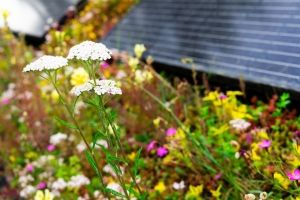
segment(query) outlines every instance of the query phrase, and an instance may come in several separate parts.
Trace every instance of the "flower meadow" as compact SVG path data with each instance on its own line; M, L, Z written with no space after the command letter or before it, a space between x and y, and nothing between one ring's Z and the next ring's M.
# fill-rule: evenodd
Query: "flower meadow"
M70 18L63 27L55 27L47 34L45 44L38 48L27 45L22 37L15 37L6 26L1 31L0 66L0 199L66 200L145 199L161 200L242 199L248 200L285 199L300 200L300 117L291 104L289 93L276 94L264 102L258 97L250 97L240 91L225 91L212 85L208 88L198 83L195 77L196 72L191 72L195 82L188 82L185 78L155 71L152 66L155 58L144 56L147 49L142 43L132 47L132 54L115 50L95 41L103 36L135 2L131 1L90 1L83 10Z

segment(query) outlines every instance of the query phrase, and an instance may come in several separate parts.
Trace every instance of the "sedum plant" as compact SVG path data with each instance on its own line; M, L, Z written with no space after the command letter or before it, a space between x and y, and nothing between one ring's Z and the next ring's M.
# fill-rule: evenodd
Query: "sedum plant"
M121 95L122 91L113 80L109 80L101 79L101 75L97 74L97 68L101 62L111 58L111 52L105 45L89 41L85 41L71 48L67 57L45 55L24 67L23 72L43 72L40 76L50 82L55 89L59 97L61 104L65 107L70 120L56 119L59 123L75 130L81 137L86 147L85 155L90 165L98 177L100 184L100 190L104 196L108 198L114 197L124 199L130 199L135 198L142 199L146 199L146 193L143 193L137 181L139 164L138 160L140 151L137 155L133 163L129 162L120 139L119 131L114 121L114 116L106 107L111 95ZM85 83L75 86L69 91L59 85L58 78L61 69L70 64L81 64L88 73L89 78ZM99 117L99 124L94 126L96 135L89 137L85 134L85 127L81 127L79 121L75 116L75 111L76 103L80 97L88 104L95 109ZM100 147L105 156L105 160L110 166L114 172L119 182L119 186L115 186L105 185L98 161L99 161L101 154L96 150L96 146ZM123 167L132 168L127 170L130 178L130 182L127 181ZM104 140L108 145L100 145L96 143L100 139ZM92 137L92 143L88 140Z

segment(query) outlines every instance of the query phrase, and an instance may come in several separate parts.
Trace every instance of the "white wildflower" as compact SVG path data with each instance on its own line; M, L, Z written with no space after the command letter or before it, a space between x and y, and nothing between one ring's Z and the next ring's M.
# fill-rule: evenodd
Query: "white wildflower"
M56 191L63 190L68 186L68 183L63 180L65 179L60 178L59 179L53 182L51 188Z
M117 176L117 175L114 170L111 166L111 165L108 164L104 166L103 169L104 172L109 174L115 177ZM121 173L122 176L124 173L124 168L122 167L120 167Z
M63 57L59 56L54 56L44 55L33 62L25 66L25 67L23 70L23 72L36 71L51 70L55 70L65 66L68 64L68 60Z
M82 175L75 175L77 176L72 176L69 182L68 181L68 186L71 188L80 188L82 186L90 184L90 181L86 176Z
M122 188L119 184L115 183L109 183L107 186L107 188L113 190L122 194L124 193Z
M260 200L266 200L268 196L267 192L261 192L259 196Z
M183 180L180 182L174 182L173 184L173 188L176 190L181 190L185 188L185 184Z
M22 198L29 199L31 195L35 193L36 192L36 188L35 187L31 185L28 185L20 191L20 195Z
M122 94L122 90L118 87L116 86L116 82L112 80L97 80L96 83L96 85L94 89L95 93L99 95L108 94L113 94L111 95L120 94L120 95Z
M80 96L82 92L84 92L89 91L93 89L93 86L90 81L86 82L86 83L73 87L71 91L70 90L71 94L72 94L76 96Z
M76 148L78 152L82 152L87 148L84 142L82 141L78 144L77 144Z
M244 200L255 200L255 198L256 198L254 194L247 194L244 196Z
M20 176L18 180L18 181L21 186L21 187L25 187L29 183L35 180L34 179L31 175L23 175L25 176Z
M99 147L101 146L107 149L108 148L108 144L106 140L97 140L95 147L97 149L101 148Z
M89 60L99 60L103 61L111 58L111 53L104 44L100 43L96 43L91 41L85 41L81 43L72 47L69 52L67 59L77 59L86 61Z
M58 133L51 136L50 139L50 144L57 145L61 143L63 141L67 139L67 135L63 133L58 132Z
M239 131L241 131L245 130L250 127L251 124L245 120L243 119L234 119L232 120L228 123L232 126L231 127Z

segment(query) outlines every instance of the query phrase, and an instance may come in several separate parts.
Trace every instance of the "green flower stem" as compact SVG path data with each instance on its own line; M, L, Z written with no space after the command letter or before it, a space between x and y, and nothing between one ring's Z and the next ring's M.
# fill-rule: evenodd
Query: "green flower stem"
M51 82L59 96L60 99L62 103L65 107L78 132L83 140L89 152L92 156L93 159L96 164L97 169L99 173L97 173L99 177L101 186L101 190L104 195L109 197L104 189L105 187L103 180L103 177L100 170L97 162L96 161L94 153L91 148L87 141L77 121L74 116L74 114L69 106L58 88L56 84L56 80L54 79L53 81L53 78L50 72L47 73Z
M127 160L127 159L125 151L120 141L120 138L119 137L115 126L109 117L105 109L102 98L100 98L101 102L101 104L105 117L108 121L110 126L111 126L115 137L117 141L117 144L121 151L121 155L126 162ZM133 182L141 195L142 193L142 191L138 184L136 180L136 177L132 174L131 170L128 170Z

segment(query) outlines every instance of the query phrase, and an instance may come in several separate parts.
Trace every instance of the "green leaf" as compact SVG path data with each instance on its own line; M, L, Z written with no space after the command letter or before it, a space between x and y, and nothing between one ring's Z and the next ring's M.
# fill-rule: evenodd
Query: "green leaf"
M57 117L54 117L55 120L60 124L69 128L74 129L78 129L76 126L71 123L61 119Z
M125 199L126 197L126 196L114 190L107 188L105 188L106 192L108 192L113 195L116 196L121 197Z
M137 176L138 172L138 170L141 166L140 157L142 149L143 148L140 148L137 153L134 160L134 164L132 168L133 173L135 177Z
M99 177L100 173L97 167L97 165L94 159L93 158L93 157L90 152L86 150L85 153L87 159L89 163L95 172Z

